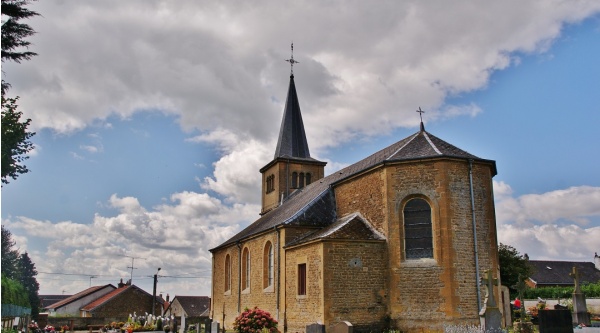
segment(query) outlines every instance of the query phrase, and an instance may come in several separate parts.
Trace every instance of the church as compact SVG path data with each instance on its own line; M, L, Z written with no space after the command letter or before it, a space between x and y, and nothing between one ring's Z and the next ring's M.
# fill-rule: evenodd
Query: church
M280 332L305 332L308 324L321 323L327 331L342 321L351 322L354 332L372 332L395 329L405 332L442 331L445 324L479 324L479 311L482 306L484 291L478 282L486 269L499 278L496 226L492 179L497 173L495 161L477 157L427 132L422 122L419 131L343 169L324 176L325 163L310 156L292 70L287 97L274 158L262 168L262 210L257 220L228 240L212 249L212 291L210 317L226 330L231 330L235 319L246 308L258 307L271 313L278 322Z

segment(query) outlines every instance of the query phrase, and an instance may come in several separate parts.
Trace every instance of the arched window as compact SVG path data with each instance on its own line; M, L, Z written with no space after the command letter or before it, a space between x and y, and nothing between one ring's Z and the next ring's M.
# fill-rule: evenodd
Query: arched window
M291 187L293 188L297 188L298 178L298 173L293 171L292 176L291 183L292 181Z
M242 290L245 290L250 288L250 256L248 248L244 248L242 256Z
M271 175L266 178L266 192L267 194L273 191L274 191L275 185L274 187L275 179L274 175Z
M306 173L306 185L312 184L311 183L311 175L310 173Z
M405 206L403 211L404 221L405 249L405 259L433 258L433 246L432 227L431 208L426 200L420 198L416 198L408 201Z
M302 188L304 187L305 175L302 171L299 175L299 187Z
M263 288L267 288L273 285L274 271L274 252L272 243L270 241L265 244L263 259Z
M225 260L224 275L224 280L225 282L224 287L224 291L226 292L231 290L231 259L229 254L227 254Z

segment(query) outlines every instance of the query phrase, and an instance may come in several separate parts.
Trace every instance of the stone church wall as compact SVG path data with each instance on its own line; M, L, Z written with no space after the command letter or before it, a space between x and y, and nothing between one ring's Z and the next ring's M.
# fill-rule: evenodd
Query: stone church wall
M323 246L321 242L290 249L286 251L286 282L285 286L286 308L286 316L287 332L304 332L307 325L319 321L323 322L323 255ZM298 295L298 264L306 263L306 295ZM280 330L283 328L280 323Z
M256 306L271 313L274 318L277 314L276 294L277 272L277 235L274 231L240 244L241 250L235 245L216 251L213 255L213 275L212 316L213 320L220 322L227 330L232 329L234 320L238 315L238 295L241 295L239 306L241 312L246 308L252 308ZM264 289L263 274L267 274L263 268L264 249L267 241L271 242L274 248L274 272L273 287ZM250 289L239 292L240 282L240 261L243 249L247 247L249 249L251 262L250 277ZM231 259L231 291L225 292L225 258L228 253Z
M324 260L327 264L324 268L324 299L325 319L324 324L329 328L342 320L352 322L355 332L383 332L387 310L387 300L388 294L385 287L387 276L387 259L385 255L385 242L327 241L324 244Z

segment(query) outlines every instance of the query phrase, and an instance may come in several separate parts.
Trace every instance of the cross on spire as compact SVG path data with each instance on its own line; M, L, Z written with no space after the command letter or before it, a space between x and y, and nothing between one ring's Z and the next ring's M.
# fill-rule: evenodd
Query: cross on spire
M420 106L419 109L415 111L420 114L420 121L421 119L420 127L421 131L424 131L424 126L422 118L422 113L425 113L425 111L421 110Z
M298 61L294 60L293 55L293 43L292 41L291 48L291 57L290 59L286 59L285 61L290 63L291 65L291 75L293 78L293 66L295 63L299 63Z

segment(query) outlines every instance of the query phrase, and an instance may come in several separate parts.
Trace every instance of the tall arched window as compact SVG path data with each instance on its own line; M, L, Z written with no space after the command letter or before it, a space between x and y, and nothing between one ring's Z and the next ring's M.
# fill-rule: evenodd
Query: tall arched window
M311 183L311 175L310 173L306 173L306 185L312 184Z
M224 291L226 292L231 290L231 259L229 254L227 254L225 260L224 275L224 280L225 282L224 287Z
M426 200L420 198L416 198L408 201L405 206L403 211L404 221L405 249L405 259L433 258L433 246L432 227L431 208L429 204Z
M265 244L263 259L263 288L267 288L273 285L274 271L274 252L272 243L270 241Z
M302 171L299 175L299 187L302 188L304 187L305 175Z
M250 256L248 248L244 248L242 256L242 290L245 290L250 288Z
M292 176L291 183L292 181L291 187L293 188L297 188L298 177L298 173L293 171Z

